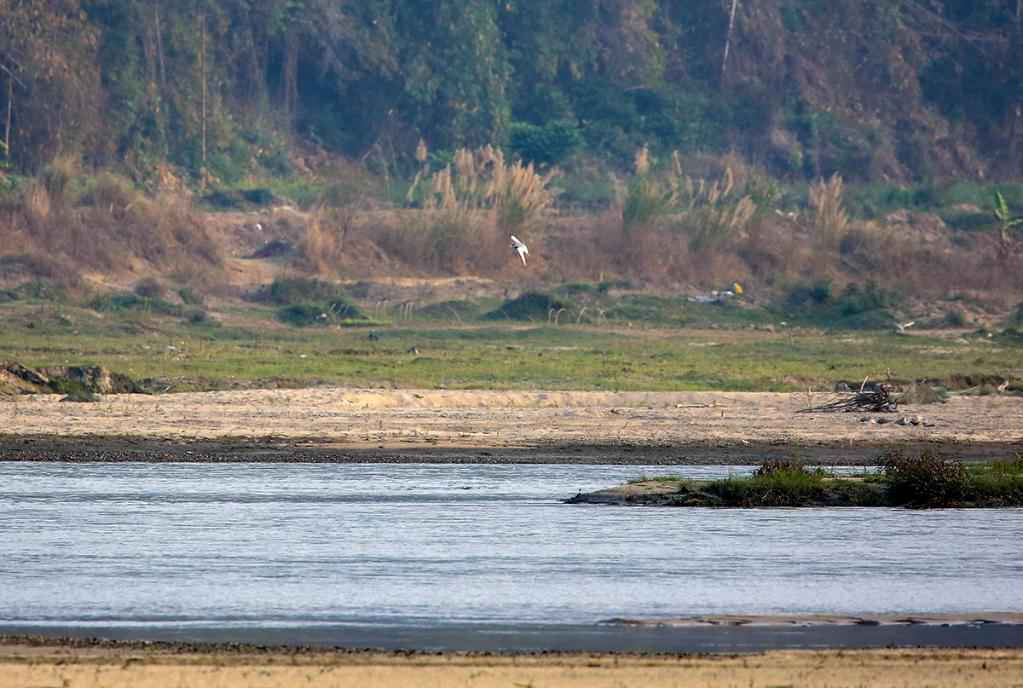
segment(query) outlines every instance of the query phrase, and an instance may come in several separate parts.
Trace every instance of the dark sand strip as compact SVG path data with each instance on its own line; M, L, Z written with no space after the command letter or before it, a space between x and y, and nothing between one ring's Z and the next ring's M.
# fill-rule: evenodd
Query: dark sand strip
M684 653L744 653L785 649L920 647L964 648L1023 648L1023 626L1003 623L964 623L960 624L896 624L862 625L825 624L642 626L619 624L580 625L484 624L447 624L432 626L321 625L301 627L219 628L120 626L54 626L43 629L37 626L0 625L0 643L23 644L29 636L45 638L46 643L67 642L81 644L84 639L169 642L195 651L197 645L215 644L218 652L224 647L254 648L338 648L395 651L528 653L545 652Z
M340 447L324 438L291 438L281 441L238 438L185 440L108 436L65 436L0 434L0 461L132 462L261 463L425 463L448 464L595 464L618 465L749 465L772 459L797 459L815 465L873 465L886 451L897 449L914 454L926 449L943 452L966 462L1008 458L1023 450L1020 442L949 443L931 442L836 443L810 442L698 442L668 445L629 443L603 444L550 443L526 447L393 446L375 447Z

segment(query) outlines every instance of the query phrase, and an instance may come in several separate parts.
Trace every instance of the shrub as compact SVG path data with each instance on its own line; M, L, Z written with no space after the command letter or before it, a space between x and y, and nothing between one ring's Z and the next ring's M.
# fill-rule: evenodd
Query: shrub
M798 283L790 287L785 298L785 306L790 309L808 306L818 306L830 303L832 299L832 285L830 280L818 280L811 283Z
M345 244L355 224L355 212L348 208L334 208L321 205L312 211L306 224L304 233L297 246L299 254L307 269L320 274L335 272L341 261Z
M511 252L496 251L510 233L523 233L553 201L553 193L548 187L556 171L539 174L531 164L517 163L507 164L501 151L490 145L473 151L465 148L456 151L451 162L433 174L426 174L426 167L417 174L405 197L408 204L421 206L426 212L412 218L390 236L385 233L381 238L401 255L419 262L428 262L441 269L459 272L484 267L497 268Z
M180 317L184 312L180 306L169 302L161 298L153 298L143 297L133 293L112 293L95 297L88 304L91 309L101 312L138 311Z
M946 459L928 451L924 451L917 457L909 457L896 450L887 454L883 459L883 474L891 496L895 503L918 507L938 507L955 505L968 493L968 473L960 461Z
M809 192L809 204L814 213L814 227L818 240L822 246L829 248L837 248L849 225L849 218L843 206L843 181L841 176L836 173L827 181L821 180L811 186Z
M39 176L39 181L51 196L58 198L63 198L70 185L81 173L80 166L77 158L67 155L61 155L56 157L44 167Z
M673 168L664 180L652 174L648 148L644 146L637 151L634 161L634 175L627 185L622 205L622 226L626 233L639 228L650 228L664 217L675 210L679 199L679 180L681 176L681 169L678 155L672 156Z
M1006 325L1010 327L1023 327L1023 301L1017 305L1008 318Z
M961 309L955 308L951 308L944 313L943 322L946 326L954 328L963 328L968 326L968 320L966 315Z
M756 507L763 506L803 506L809 501L815 501L824 497L824 473L819 470L810 471L797 462L784 460L765 462L752 477L737 477L709 482L706 491L719 497L727 504L734 506Z
M147 277L137 282L133 289L134 294L143 298L154 299L159 299L165 297L165 290L163 286L159 281L152 277Z
M205 302L203 295L188 287L183 287L177 290L177 294L184 304L192 306L202 306Z
M507 301L498 308L484 315L483 318L489 320L549 320L551 312L556 312L567 307L564 302L557 300L546 294L533 292L529 292L511 300Z
M509 128L509 139L508 148L510 152L527 162L539 165L554 165L566 158L578 147L582 140L578 127L569 122L555 121L541 126L520 122L513 123Z
M898 402L902 404L913 405L922 405L939 403L943 403L947 400L949 396L948 392L945 388L935 387L925 383L918 383L914 382L909 388L898 397Z
M773 459L765 461L758 467L754 473L754 477L764 477L782 473L811 473L801 462L791 459Z
M855 283L848 285L836 304L841 315L846 317L866 313L872 311L888 309L896 305L901 301L898 293L879 287L874 281L868 281L865 285L861 286Z
M275 315L278 320L287 324L300 327L315 325L341 324L347 321L368 319L358 307L344 299L337 299L327 303L306 303L292 304L279 309Z
M347 296L346 291L339 285L318 279L298 277L283 277L274 279L272 283L261 287L249 297L255 301L280 305L306 304L319 302L344 301Z
M113 213L121 213L128 212L135 205L142 201L141 194L135 188L129 180L109 172L103 172L98 175L85 180L84 187L78 199L79 205L105 209Z

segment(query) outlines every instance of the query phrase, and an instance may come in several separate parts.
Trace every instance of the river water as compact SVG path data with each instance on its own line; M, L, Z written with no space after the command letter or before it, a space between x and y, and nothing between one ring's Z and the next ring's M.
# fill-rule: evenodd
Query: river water
M560 499L643 475L665 473L665 467L558 465L118 464L0 463L0 625L40 626L141 625L244 627L332 624L591 623L613 617L664 617L709 613L814 613L1023 611L1023 510L770 509L766 510L661 509L561 504ZM673 473L700 478L743 471L734 467L671 467Z

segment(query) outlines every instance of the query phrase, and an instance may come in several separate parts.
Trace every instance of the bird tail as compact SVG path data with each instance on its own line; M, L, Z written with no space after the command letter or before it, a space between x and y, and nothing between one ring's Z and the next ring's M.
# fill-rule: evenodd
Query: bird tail
M521 259L524 266L526 265L526 256L524 252L520 252L519 254Z

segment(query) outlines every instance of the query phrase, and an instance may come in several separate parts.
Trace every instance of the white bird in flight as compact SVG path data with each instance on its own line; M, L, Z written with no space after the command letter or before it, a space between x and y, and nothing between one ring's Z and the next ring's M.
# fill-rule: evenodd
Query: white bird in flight
M906 334L906 330L914 325L916 321L910 321L905 323L896 323L896 333L901 335L902 334Z
M523 264L526 265L526 256L528 253L528 248L523 242L513 235L510 235L511 242L511 246L521 259Z

